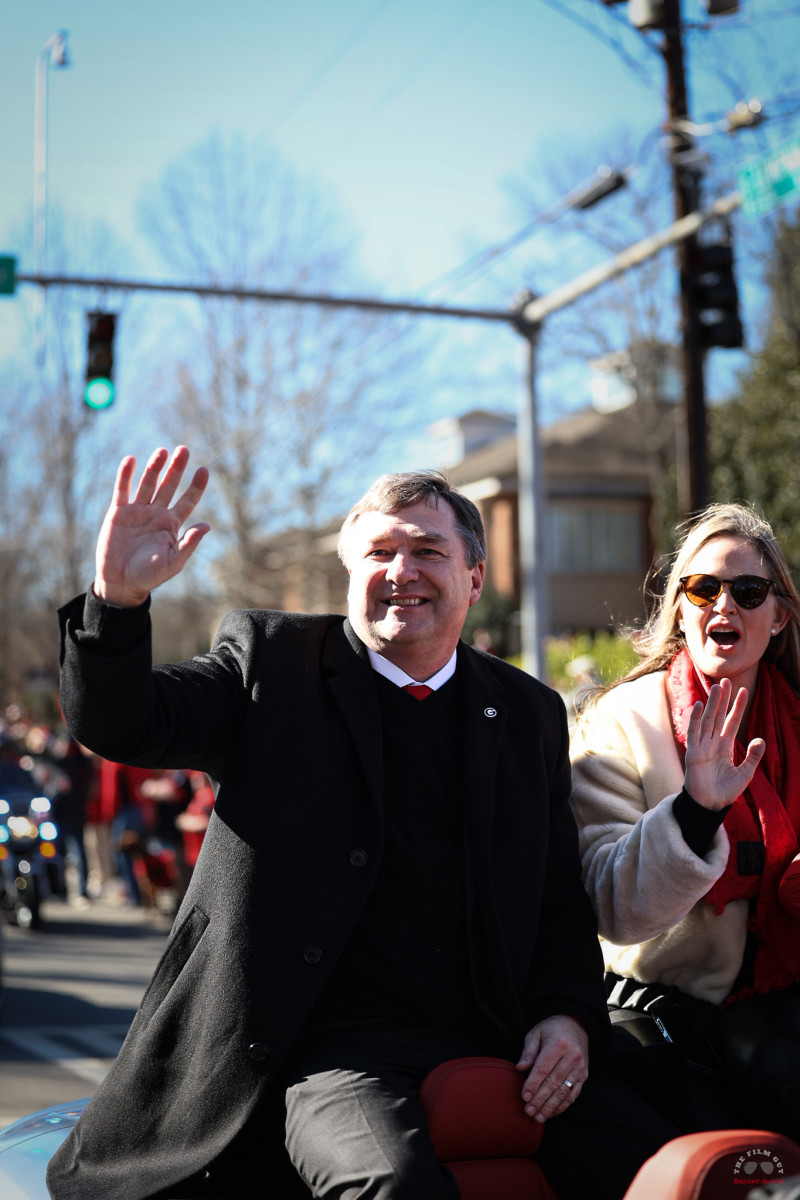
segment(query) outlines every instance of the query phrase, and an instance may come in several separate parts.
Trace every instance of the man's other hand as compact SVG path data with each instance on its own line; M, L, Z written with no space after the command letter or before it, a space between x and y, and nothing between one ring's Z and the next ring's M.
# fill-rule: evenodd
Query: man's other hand
M579 1095L583 1083L588 1076L588 1037L584 1028L578 1021L568 1016L552 1016L542 1021L531 1029L526 1036L522 1053L516 1067L521 1072L528 1072L522 1087L522 1096L526 1113L540 1124L566 1110Z

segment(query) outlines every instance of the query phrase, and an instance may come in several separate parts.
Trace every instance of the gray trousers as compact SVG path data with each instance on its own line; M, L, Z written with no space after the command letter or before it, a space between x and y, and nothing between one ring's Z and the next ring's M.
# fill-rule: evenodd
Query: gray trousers
M491 1034L484 1035L473 1033L456 1032L442 1023L414 1030L354 1031L310 1037L297 1046L285 1071L285 1135L287 1152L294 1168L317 1200L446 1200L458 1200L459 1194L453 1175L436 1159L417 1092L427 1072L441 1061L469 1053L494 1053L497 1049Z
M438 1162L426 1129L424 1116L417 1096L418 1082L384 1068L380 1073L337 1068L308 1075L291 1084L286 1093L286 1147L293 1165L318 1200L422 1200L458 1200L459 1192L452 1175Z

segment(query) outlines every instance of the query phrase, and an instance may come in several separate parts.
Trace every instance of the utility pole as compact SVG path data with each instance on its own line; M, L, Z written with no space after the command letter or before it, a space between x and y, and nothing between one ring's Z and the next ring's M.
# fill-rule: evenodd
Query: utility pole
M704 349L698 303L693 283L693 266L698 256L697 237L692 234L679 243L678 249L683 338L682 353L685 390L685 414L688 455L687 495L681 498L689 513L697 512L709 502L704 364ZM667 97L669 116L673 122L687 122L689 106L685 71L681 19L681 0L664 0L663 53L667 75ZM701 209L701 165L691 137L684 127L676 126L672 135L671 160L675 198L675 214L677 220Z

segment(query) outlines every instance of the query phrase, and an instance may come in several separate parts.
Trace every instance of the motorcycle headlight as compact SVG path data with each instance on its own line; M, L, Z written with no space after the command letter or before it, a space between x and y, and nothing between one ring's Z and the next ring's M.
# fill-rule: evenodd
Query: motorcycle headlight
M58 835L57 826L51 821L45 821L40 825L38 830L40 838L45 841L55 841Z
M20 838L36 838L39 831L37 826L26 817L17 816L13 816L8 819L7 825L12 836Z
M8 801L4 798L0 798L0 816L4 816L10 812L10 805Z
M52 806L50 799L44 796L39 796L32 800L30 805L31 811L39 815L43 815L50 812Z

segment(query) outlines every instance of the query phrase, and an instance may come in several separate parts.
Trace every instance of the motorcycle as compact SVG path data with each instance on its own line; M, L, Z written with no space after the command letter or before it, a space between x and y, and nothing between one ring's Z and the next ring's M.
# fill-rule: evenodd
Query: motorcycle
M58 829L50 817L52 804L49 798L38 793L34 779L18 768L13 779L4 779L0 771L0 909L8 920L24 929L38 929L41 925L41 902L53 893L63 866L57 845Z

